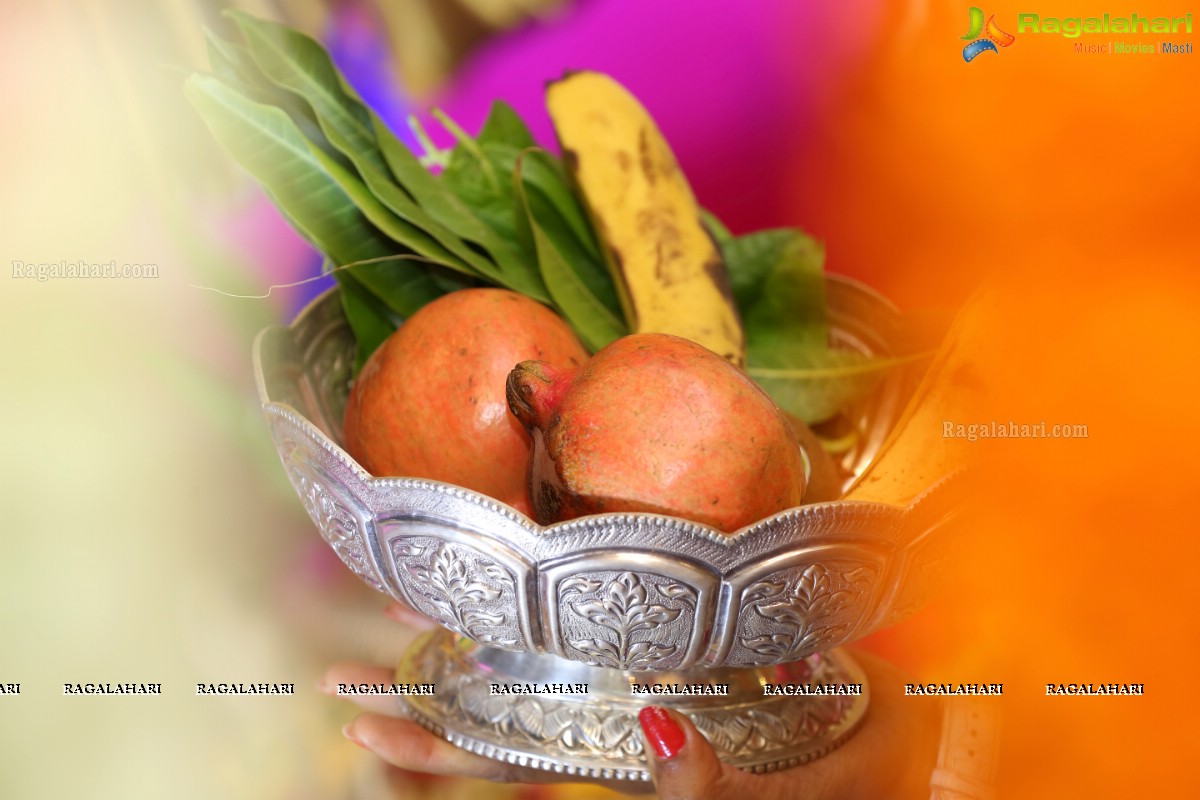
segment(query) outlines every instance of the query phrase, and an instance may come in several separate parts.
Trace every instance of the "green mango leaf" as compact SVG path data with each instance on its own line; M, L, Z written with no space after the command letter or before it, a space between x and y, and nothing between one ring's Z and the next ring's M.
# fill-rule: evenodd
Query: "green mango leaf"
M528 209L577 277L614 320L620 320L621 331L628 332L615 283L587 223L583 221L582 212L573 196L561 181L563 173L556 170L557 164L550 155L539 149L532 148L515 155L510 173L519 172L524 185ZM564 218L563 211L566 206L572 206L584 228L582 237L578 226ZM500 163L507 165L507 154Z
M523 256L512 244L478 216L473 208L421 164L417 158L376 116L372 115L373 129L385 160L396 179L430 218L465 241L481 247L498 271L495 282L513 287L542 302L548 302L549 298L535 265L531 249ZM488 271L477 266L482 274Z
M517 207L511 181L507 179L511 172L506 171L485 153L481 145L443 115L438 117L459 140L452 153L449 162L438 178L443 185L473 210L477 216L500 237L518 246L520 255L529 262L535 259L532 240L524 237L523 225L518 224L522 211Z
M372 192L352 170L343 167L310 142L310 150L320 165L339 186L373 225L400 245L434 264L446 267L473 277L479 274L425 231L394 214L376 193ZM392 190L399 192L399 188L392 186Z
M823 266L824 252L820 244L797 229L777 229L728 238L722 246L736 300L743 319L747 340L747 371L783 409L812 425L833 417L854 400L870 392L887 371L918 356L898 358L869 357L852 350L830 348L826 313Z
M522 150L538 146L531 133L523 121L511 106L501 100L495 100L489 110L489 113L479 134L476 138L480 145L503 145Z
M310 105L326 131L336 130L340 139L352 153L341 147L343 153L368 162L378 169L385 170L386 166L373 136L369 111L336 69L324 48L312 38L283 25L256 18L242 11L232 10L226 12L234 21L244 36L250 54L261 71L275 84L294 93Z
M205 26L204 33L210 66L214 75L230 85L248 87L258 87L266 79L257 68L245 46L222 39L210 29Z
M447 266L545 301L549 299L534 271L522 265L501 245L498 237L490 237L488 243L510 269L501 269L490 259L491 251L481 253L467 245L452 226L447 226L423 209L401 185L397 185L376 137L383 126L344 81L321 44L286 27L258 20L237 11L232 14L244 33L257 64L273 81L304 99L311 106L323 134L352 164L370 191L394 216L385 224L375 208L366 215L400 243L420 254L444 261ZM453 222L462 226L464 214L449 214ZM394 139L393 160L397 160L394 150L405 148L389 134L385 139ZM477 232L466 219L467 232ZM429 239L436 240L439 246L431 249Z
M525 196L529 212L538 223L590 297L600 304L611 319L616 321L623 335L628 333L616 288L607 267L600 259L599 255L588 250L578 242L569 227L559 214L557 207L530 184L525 183Z
M339 298L356 342L356 361L353 372L356 376L368 357L402 322L402 317L389 309L382 301L363 286L353 275L354 269L337 269L337 265L327 256L323 263L322 272L333 276L335 282L339 284ZM303 226L291 217L280 202L272 195L269 189L265 189L279 211L295 230L303 232ZM361 264L359 269L366 268L368 264Z
M357 166L371 193L400 218L428 233L470 269L469 273L483 278L491 283L505 287L544 302L550 298L533 266L518 262L510 249L505 246L501 255L508 263L509 269L502 269L485 254L471 247L451 229L439 222L390 179L390 175L381 173L369 164L360 162ZM489 242L499 249L500 239L492 232ZM474 224L486 229L482 222L476 219Z
M332 273L339 287L340 301L356 342L356 359L354 374L358 374L367 359L397 328L401 320L353 276L353 270L343 270Z
M246 97L261 104L277 106L286 112L293 120L307 139L317 144L327 153L347 163L343 156L328 142L311 109L302 99L272 83L258 68L246 47L220 38L210 30L205 29L206 42L210 64L214 75Z
M495 182L492 176L513 174L519 159L523 158L522 182L531 188L530 209L568 263L574 267L593 294L611 309L619 310L616 291L581 205L568 184L565 172L553 157L537 148L517 149L510 141L533 140L522 124L518 129L510 120L516 115L501 104L497 104L478 140L470 140L456 125L452 129L460 139L440 180L457 196L463 199L498 236L515 243L531 265L541 261L530 228L521 218L527 212L518 207L523 204L514 194L512 182ZM564 225L573 242L558 237ZM543 283L548 280L543 266L539 273ZM548 286L552 298L555 292Z
M627 333L622 318L613 315L580 278L540 220L532 211L529 196L522 175L523 159L518 159L512 174L513 192L524 212L520 219L535 247L539 268L555 305L563 315L588 349L594 352ZM559 242L566 238L559 233Z
M369 193L391 213L381 216L378 204L362 194L347 190L372 221L400 243L418 253L443 262L452 269L527 293L547 299L539 284L521 280L530 273L514 270L509 274L502 273L488 257L469 247L461 238L422 209L404 189L396 184L375 138L377 128L374 115L353 93L319 43L285 27L260 21L241 13L234 13L250 45L251 52L263 70L279 85L294 92L311 106L323 134L351 163L364 181Z
M275 202L305 238L337 264L341 265L393 255L397 246L372 225L348 195L327 172L316 154L321 149L311 146L290 117L280 109L251 101L213 76L195 74L185 82L185 93L215 137L267 190ZM407 316L443 293L423 265L411 264L400 270L393 264L376 263L353 267L354 277L396 314Z
M706 209L701 208L700 212L701 222L718 245L723 248L725 244L734 238L726 226L711 212Z
M833 418L850 403L870 392L888 370L908 362L911 358L871 358L855 351L826 348L795 348L772 355L785 354L792 365L787 367L767 367L756 364L753 356L748 353L747 373L770 395L781 408L811 425Z
M485 154L484 146L500 146L512 148L514 153L524 149L536 147L532 134L511 108L500 101L495 101L478 136L473 138L451 118L439 109L433 109L432 114L455 139L456 143L449 156L449 162L442 174L443 179L449 174L449 183L455 184L461 171L472 176L472 185L477 180L485 186L483 193L500 196L511 196L510 187L507 181L508 171L496 169L494 161Z
M773 229L728 239L721 247L736 302L741 312L748 340L781 339L807 346L824 345L828 336L825 309L823 262L824 252L821 244L796 229Z
M522 172L523 181L545 196L559 216L567 225L579 244L593 255L597 263L603 263L603 257L585 213L558 161L541 148L531 147L520 150L505 144L485 144L482 148L486 157L505 175L511 175L516 167L518 158L523 159ZM612 284L612 278L606 274L607 281Z
M433 110L434 117L457 139L448 163L439 178L445 185L475 208L489 225L503 236L510 237L515 233L520 234L524 227L518 219L522 212L515 205L515 197L509 179L518 153L523 149L536 146L526 126L505 103L495 102L478 137L471 137L455 122L440 110ZM532 241L524 243L532 247Z

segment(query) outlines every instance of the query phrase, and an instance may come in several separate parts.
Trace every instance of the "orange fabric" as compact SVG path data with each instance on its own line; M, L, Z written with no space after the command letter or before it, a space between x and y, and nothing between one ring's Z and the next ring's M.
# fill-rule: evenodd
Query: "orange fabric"
M1200 55L1074 53L1074 43L1196 41L1186 34L1061 37L1018 32L1017 14L1183 16L1188 7L1164 3L1004 4L983 7L1016 42L964 62L967 5L936 3L903 35L914 9L896 5L880 17L877 44L860 68L829 90L813 149L794 153L788 169L795 220L826 240L829 270L858 276L908 308L958 304L988 275L1020 291L1006 329L994 332L1010 351L1005 362L991 366L1003 387L971 421L1087 423L1088 439L979 442L984 478L969 565L943 600L867 642L927 680L1004 681L1006 725L1003 796L1024 798L1196 796L1198 778L1186 765L1196 749L1194 689L1189 682L1200 649L1193 575L1200 551L1195 533L1196 353L1200 304L1197 234L1200 229ZM1049 698L1045 682L1145 683L1141 698Z

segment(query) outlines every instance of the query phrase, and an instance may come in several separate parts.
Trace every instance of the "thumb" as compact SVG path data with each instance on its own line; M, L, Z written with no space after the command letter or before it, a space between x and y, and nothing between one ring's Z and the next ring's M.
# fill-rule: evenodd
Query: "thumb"
M721 762L706 739L683 714L657 706L643 708L638 717L647 745L647 760L660 800L723 800L732 799L746 776L738 770Z

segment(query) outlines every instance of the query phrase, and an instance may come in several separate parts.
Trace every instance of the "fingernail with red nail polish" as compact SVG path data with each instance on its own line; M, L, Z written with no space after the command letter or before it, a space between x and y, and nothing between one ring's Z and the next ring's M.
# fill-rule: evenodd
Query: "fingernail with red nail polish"
M661 707L650 706L641 710L638 715L639 721L647 739L659 760L669 760L679 753L687 740L683 730Z
M342 732L345 738L361 748L369 750L369 748L358 738L356 736L352 730L351 724L347 724L342 728Z

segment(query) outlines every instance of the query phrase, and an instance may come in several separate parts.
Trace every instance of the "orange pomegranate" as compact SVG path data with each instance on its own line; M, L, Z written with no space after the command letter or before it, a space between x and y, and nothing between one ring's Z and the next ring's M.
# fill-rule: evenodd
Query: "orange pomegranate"
M663 333L629 335L603 348L583 365L524 362L509 374L507 385L509 407L533 435L534 447L530 473L530 494L536 519L543 524L593 513L626 511L664 513L687 518L730 532L800 503L805 487L804 457L793 428L778 407L750 377L717 354L688 340Z
M506 376L516 363L531 359L549 360L568 366L580 366L588 354L566 323L554 311L527 297L503 289L483 288L454 291L421 308L372 354L352 387L344 419L345 450L373 475L429 478L462 486L488 495L528 514L525 481L531 439L508 411L505 395Z

